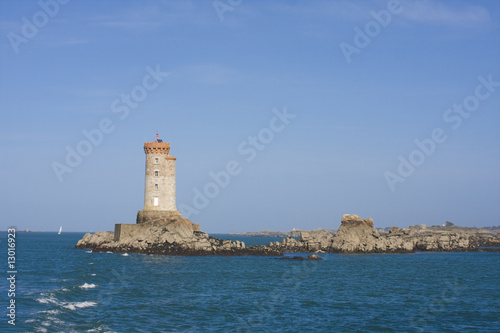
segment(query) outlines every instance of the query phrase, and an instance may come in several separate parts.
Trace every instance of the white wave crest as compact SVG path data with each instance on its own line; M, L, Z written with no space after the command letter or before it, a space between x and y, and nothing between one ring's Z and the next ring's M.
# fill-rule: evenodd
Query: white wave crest
M94 302L85 301L83 302L72 302L65 305L62 306L70 310L75 310L78 308L83 308L92 307L96 305L98 303Z
M83 285L79 286L80 288L85 289L90 289L98 287L96 286L98 285L85 283Z
M90 333L97 332L116 333L117 332L112 331L105 325L100 325L99 327L92 329L91 329L86 332Z
M60 311L58 310L45 310L43 311L39 311L39 313L42 313L52 315L56 315L60 313Z
M42 304L48 304L50 303L55 304L59 304L58 300L53 296L51 295L50 297L40 298L36 299L36 301Z
M48 317L45 319L52 321L53 324L61 325L65 325L65 322L58 319L54 317Z

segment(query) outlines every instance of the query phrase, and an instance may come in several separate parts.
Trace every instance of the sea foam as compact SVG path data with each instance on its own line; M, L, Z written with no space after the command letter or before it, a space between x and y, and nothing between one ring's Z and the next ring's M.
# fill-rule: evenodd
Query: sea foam
M96 286L98 285L85 283L83 285L79 286L80 288L85 289L90 289L98 287Z
M45 310L43 311L39 311L39 313L42 313L52 315L56 315L60 313L60 311L58 310Z
M65 305L62 306L70 310L75 310L78 308L83 308L92 307L96 305L98 303L94 302L85 301L83 302L72 302Z
M58 300L53 296L52 295L48 297L40 298L36 299L36 301L42 304L47 304L51 303L55 304L59 304Z

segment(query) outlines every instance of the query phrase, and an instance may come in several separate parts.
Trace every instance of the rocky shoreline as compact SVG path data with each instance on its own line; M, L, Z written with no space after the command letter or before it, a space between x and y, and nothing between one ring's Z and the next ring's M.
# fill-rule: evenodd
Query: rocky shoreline
M284 253L278 249L265 246L245 246L244 242L218 239L200 231L198 225L183 217L178 213L150 222L142 223L134 228L132 233L122 232L121 237L116 237L115 232L97 232L93 234L88 233L77 243L76 248L81 249L90 249L94 252L120 252L150 254L194 256L220 255L227 256L259 255L264 256L279 256Z
M274 231L264 230L256 232L231 232L230 235L244 236L259 237L300 237L300 233L306 230L302 230L294 229L295 230L284 232L286 231Z
M489 249L480 247L500 247L500 234L480 229L455 227L438 227L414 226L407 228L392 227L387 234L382 234L374 228L373 219L362 219L355 215L346 214L342 218L341 225L335 234L326 230L318 230L306 232L302 232L300 239L286 238L279 242L271 243L270 246L281 248L286 252L316 252L339 253L412 253L418 251L427 251L470 252L474 251L487 252L500 252L500 249Z
M114 232L97 232L93 234L87 233L75 246L79 249L90 249L94 252L120 252L167 255L200 256L214 255L233 256L253 255L268 256L282 256L284 252L333 253L410 253L418 251L445 251L462 252L466 251L493 252L500 252L500 234L480 229L455 227L451 228L416 226L405 228L392 227L387 234L382 234L374 228L374 224L372 218L362 219L356 215L347 214L342 217L341 224L336 233L329 230L299 231L298 239L288 236L280 242L273 242L268 245L252 246L246 247L243 242L218 239L200 231L198 225L178 214L157 221L144 223L133 232L117 238Z

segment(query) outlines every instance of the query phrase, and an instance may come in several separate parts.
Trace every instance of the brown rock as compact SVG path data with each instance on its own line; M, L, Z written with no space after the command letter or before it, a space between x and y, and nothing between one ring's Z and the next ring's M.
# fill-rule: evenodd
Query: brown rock
M380 234L375 230L372 218L362 219L356 215L345 214L342 218L341 225L338 230L333 241L332 248L337 251L344 252L372 252L377 248L376 243L380 236Z

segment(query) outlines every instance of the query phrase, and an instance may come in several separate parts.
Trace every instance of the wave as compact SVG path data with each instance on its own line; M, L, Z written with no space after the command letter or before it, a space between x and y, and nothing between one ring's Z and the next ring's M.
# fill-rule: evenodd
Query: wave
M94 302L85 301L81 302L72 302L68 303L65 305L63 305L63 307L73 311L77 309L78 308L83 308L92 307L96 305L98 303Z
M85 283L83 285L79 286L80 288L85 289L90 289L98 287L96 286L98 285Z
M71 310L75 310L78 308L85 308L94 306L98 303L94 302L87 301L79 302L62 302L57 299L53 296L52 295L49 297L40 298L36 299L36 301L42 304L47 304L51 303L64 308ZM93 284L88 285L86 283L83 285L79 287L90 288L94 288L97 286ZM55 312L52 314L56 314L59 312ZM58 310L54 310L52 311L56 311Z
M112 331L105 325L101 325L99 327L92 329L90 329L86 332L90 333L97 332L116 333L117 332Z
M127 253L123 253L122 256L129 256L129 254Z
M46 310L42 311L39 311L39 313L41 313L55 315L59 314L61 312L58 310Z
M59 304L58 300L53 296L52 295L49 297L34 299L38 302L42 304L48 304L50 303L55 304Z

